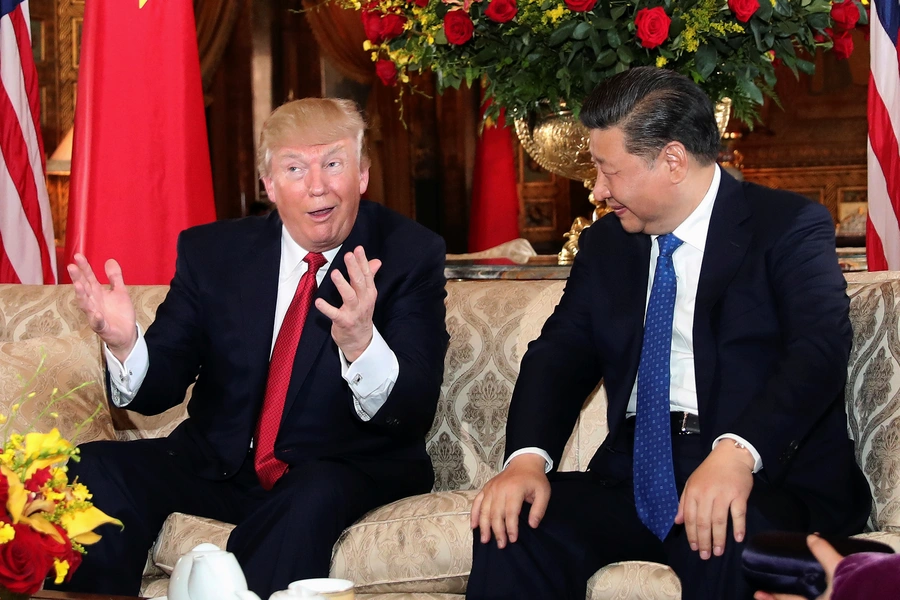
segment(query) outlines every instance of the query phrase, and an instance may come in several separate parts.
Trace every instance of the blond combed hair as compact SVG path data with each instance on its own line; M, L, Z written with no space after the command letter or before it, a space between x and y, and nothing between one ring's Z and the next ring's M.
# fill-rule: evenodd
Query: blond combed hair
M330 144L349 137L357 142L357 156L361 170L367 168L369 163L365 140L366 123L356 103L350 100L335 98L305 98L288 102L274 110L263 124L257 156L257 165L261 177L269 177L272 155L277 149L292 145L308 146Z

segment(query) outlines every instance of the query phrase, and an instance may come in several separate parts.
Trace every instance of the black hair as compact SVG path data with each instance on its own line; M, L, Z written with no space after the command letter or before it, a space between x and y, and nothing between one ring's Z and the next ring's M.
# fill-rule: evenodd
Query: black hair
M688 152L704 166L716 161L720 146L720 136L717 128L712 101L695 83L688 78L671 70L653 67L636 67L604 80L588 96L583 104L580 116L581 122L589 129L621 128L625 139L625 149L631 154L653 161L665 145L673 141L681 142Z

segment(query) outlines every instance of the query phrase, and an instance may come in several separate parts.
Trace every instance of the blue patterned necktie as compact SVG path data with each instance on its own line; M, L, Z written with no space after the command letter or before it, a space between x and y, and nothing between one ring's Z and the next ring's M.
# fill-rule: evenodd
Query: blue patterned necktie
M646 314L642 349L639 367L633 463L634 491L637 512L641 520L660 540L664 540L673 525L679 502L675 481L672 448L670 410L670 360L673 316L677 287L672 254L683 242L671 234L658 236L659 254Z

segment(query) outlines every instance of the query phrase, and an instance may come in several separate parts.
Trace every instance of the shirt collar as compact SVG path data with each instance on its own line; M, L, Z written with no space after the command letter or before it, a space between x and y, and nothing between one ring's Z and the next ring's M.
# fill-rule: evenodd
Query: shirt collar
M685 243L702 252L705 248L711 216L721 180L721 168L717 165L709 188L699 205L694 210L672 233Z
M309 251L300 246L290 235L284 225L282 225L281 246L281 258L279 276L281 280L291 276L300 266ZM326 267L330 265L340 250L341 246L338 246L322 253L326 260Z

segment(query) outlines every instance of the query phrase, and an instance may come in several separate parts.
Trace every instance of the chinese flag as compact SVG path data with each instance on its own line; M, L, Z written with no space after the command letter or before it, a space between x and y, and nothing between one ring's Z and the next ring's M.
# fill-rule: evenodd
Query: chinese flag
M70 263L75 252L82 252L102 279L105 260L115 258L121 265L126 284L166 284L174 274L177 234L185 228L216 219L192 0L93 0L85 3L77 98L65 252L66 263Z
M501 109L500 117L496 124L486 124L476 146L468 248L471 253L487 249L519 237L518 221L519 205L514 155L510 128L505 125L505 110Z

